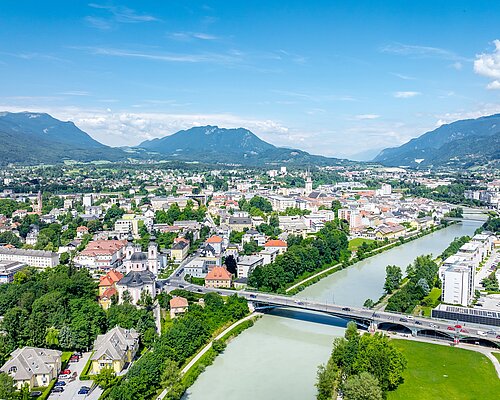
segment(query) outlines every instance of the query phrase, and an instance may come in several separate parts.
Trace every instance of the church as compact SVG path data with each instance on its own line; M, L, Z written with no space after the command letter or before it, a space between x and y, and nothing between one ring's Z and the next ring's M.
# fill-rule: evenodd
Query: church
M132 235L130 234L127 239L128 243L125 249L125 257L123 264L125 271L125 275L116 285L120 302L122 302L124 294L127 291L130 295L132 304L137 304L143 291L147 291L153 300L157 294L156 282L159 266L158 251L158 247L154 236L151 236L147 252L142 252L140 245L134 244Z

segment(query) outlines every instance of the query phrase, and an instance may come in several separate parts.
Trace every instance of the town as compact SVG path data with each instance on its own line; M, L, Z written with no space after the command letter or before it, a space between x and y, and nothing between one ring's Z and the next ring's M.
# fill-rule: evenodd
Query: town
M46 320L32 321L15 313L34 313L35 303L18 311L8 299L0 301L1 325L4 331L1 370L11 376L17 389L43 395L39 388L48 387L53 394L65 393L66 398L83 395L98 399L102 392L120 393L122 385L118 379L131 374L143 348L153 347L156 335L164 335L174 321L199 305L211 304L208 296L229 296L240 293L253 311L268 302L250 294L252 290L281 294L294 294L327 275L366 258L469 219L485 222L471 237L458 238L439 260L431 279L415 282L422 292L409 307L399 305L406 289L412 290L412 282L401 284L402 272L397 280L387 272L385 297L364 302L374 316L391 310L410 314L410 323L421 324L412 314L451 321L454 341L499 341L500 301L497 270L500 242L497 237L500 182L494 174L472 178L462 189L461 203L457 204L455 195L447 197L443 188L456 186L454 178L398 168L346 166L302 169L282 167L271 170L242 168L216 169L201 166L182 168L123 165L98 167L78 164L61 167L10 167L1 172L3 182L0 194L0 284L5 288L75 270L98 288L97 302L102 311L91 311L109 320L106 327L96 325L84 338L72 322L54 321L50 310L45 311ZM181 380L168 384L171 393L185 390L186 383ZM470 333L458 323L491 327ZM36 323L38 336L19 330ZM148 396L166 386L154 381ZM297 261L302 251L308 252L312 260ZM95 379L86 385L79 384L77 376ZM291 306L304 308L308 305L297 301ZM118 315L125 312L138 314L127 318ZM399 329L411 331L403 320ZM437 201L436 188L445 195ZM9 294L0 287L0 299ZM245 302L242 318L249 312ZM28 367L33 361L39 369ZM376 328L375 319L369 328ZM386 329L398 329L397 324Z

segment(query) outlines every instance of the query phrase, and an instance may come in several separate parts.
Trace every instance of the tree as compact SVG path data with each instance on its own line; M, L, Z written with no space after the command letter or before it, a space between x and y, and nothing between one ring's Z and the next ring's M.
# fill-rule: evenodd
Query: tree
M51 348L57 347L59 344L59 330L53 326L46 329L45 343Z
M21 242L18 236L17 236L11 231L6 231L1 233L0 234L0 243L5 244L10 244L18 248L21 247Z
M2 372L0 372L0 399L7 400L12 400L17 399L17 394L15 390L13 378L6 373Z
M123 293L122 298L123 303L127 304L131 304L132 302L132 297L129 291L127 290L126 289Z
M59 260L60 264L64 265L68 264L70 260L70 256L68 252L63 252L65 253L60 254L60 256Z
M388 265L386 268L386 277L384 285L384 289L387 294L391 294L394 290L399 289L402 278L402 272L400 267L393 265Z
M338 210L342 208L342 205L339 200L333 200L331 204L331 208L334 213L335 213L335 217L337 217L338 211Z
M373 308L375 304L373 300L369 298L367 299L366 299L363 305L363 307L368 308Z
M115 383L116 379L116 375L113 369L111 368L102 368L98 374L93 377L94 382L104 390L108 389L110 387Z
M326 365L320 365L318 369L317 376L317 381L316 386L318 391L317 396L317 400L331 400L337 397L338 386L340 381L339 370L338 366L330 359Z
M355 375L347 379L342 389L344 400L383 400L383 394L377 379L374 376L367 372L362 372L358 375Z
M231 255L230 255L225 258L225 264L228 271L229 272L235 276L237 275L237 263L233 256Z
M226 343L222 340L214 340L212 343L212 349L218 353L220 353L224 351L226 347Z

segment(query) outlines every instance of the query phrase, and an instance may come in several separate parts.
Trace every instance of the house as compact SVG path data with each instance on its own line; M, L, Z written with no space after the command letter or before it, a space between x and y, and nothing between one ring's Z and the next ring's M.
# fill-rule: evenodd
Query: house
M263 247L266 241L266 236L258 231L253 229L249 229L242 237L242 245L251 241L255 241L259 247Z
M169 303L170 307L170 316L172 319L176 317L179 314L185 313L187 311L188 307L188 303L187 299L179 296L176 296L171 299Z
M248 278L249 274L257 267L263 265L263 256L240 256L237 261L237 274L238 278Z
M284 254L287 250L287 243L282 240L270 240L264 244L264 248L267 250L272 251L277 250L279 254Z
M100 280L98 288L99 290L99 303L104 310L107 310L111 304L111 299L113 295L118 295L118 293L115 284L123 278L123 274L115 270L111 270L104 276L100 277Z
M116 373L121 372L125 365L133 360L139 347L139 333L132 329L126 329L116 326L104 335L98 335L94 343L93 349L94 349L91 359L92 364L91 369L91 374L98 374L103 368L110 368Z
M216 266L210 271L208 273L205 278L205 287L214 288L231 288L232 277L225 267Z
M197 257L184 266L184 270L185 274L190 276L192 277L201 278L205 278L205 277L208 272L208 265L206 262L206 260L200 257Z
M77 234L77 238L83 238L83 236L89 233L89 229L85 226L78 226L76 230Z
M230 218L229 216L228 224L231 229L232 230L239 231L239 232L252 228L252 219L249 217L241 217L231 216Z
M75 257L74 261L77 266L87 268L91 270L105 270L120 267L122 260L125 246L127 242L124 240L95 240L88 243L87 247Z
M207 239L206 242L208 244L213 248L216 254L221 254L223 250L223 238L219 236L215 235Z
M41 348L29 347L23 347L13 351L8 361L0 368L0 372L4 372L12 377L17 388L20 389L27 384L30 390L36 387L47 387L51 380L56 379L61 369L61 360L62 352L57 350L53 350Z
M189 251L189 241L185 240L175 242L172 247L170 252L171 258L173 261L180 264L187 256Z

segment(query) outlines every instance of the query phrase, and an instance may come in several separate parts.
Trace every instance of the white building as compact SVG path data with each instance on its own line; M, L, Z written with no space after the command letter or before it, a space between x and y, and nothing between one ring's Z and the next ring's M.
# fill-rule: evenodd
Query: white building
M45 268L54 267L59 264L59 254L53 252L40 250L30 250L10 248L4 247L0 247L0 261L10 261L23 263L28 265L40 268Z
M260 256L240 256L237 261L237 274L238 278L248 278L248 275L257 267L263 265L263 258Z
M0 261L0 284L8 283L12 282L15 274L25 268L26 264L19 262L4 261Z
M457 264L446 268L442 273L442 302L450 304L457 304L465 306L469 305L473 298L474 294L474 285L475 269L473 266L461 264Z

